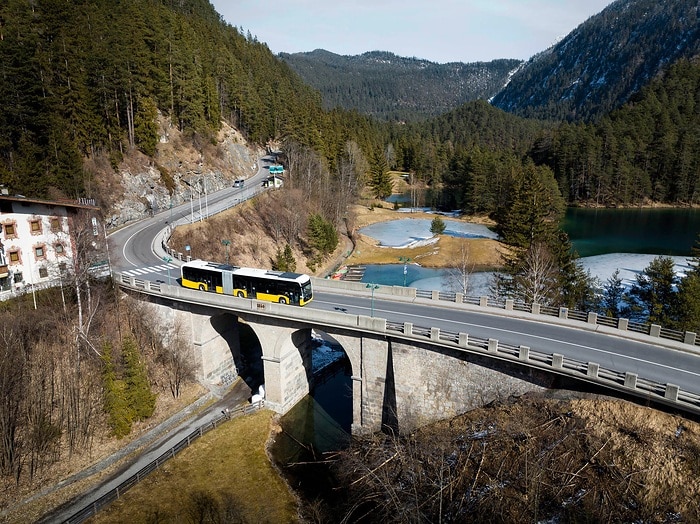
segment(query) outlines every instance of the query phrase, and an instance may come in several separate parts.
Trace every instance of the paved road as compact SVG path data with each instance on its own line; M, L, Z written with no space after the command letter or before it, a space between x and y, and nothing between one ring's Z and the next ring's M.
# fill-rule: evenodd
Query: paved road
M449 302L427 305L421 303L386 301L375 297L373 307L368 297L321 292L316 289L313 302L307 307L333 311L343 311L355 315L369 315L373 312L374 316L401 323L410 322L415 326L438 327L442 330L455 333L468 333L470 337L486 339L493 338L504 344L516 346L523 345L547 354L558 353L583 362L595 362L606 368L636 373L641 377L663 383L671 382L684 390L700 394L700 353L685 352L660 346L655 343L617 336L580 328L589 326L572 320L564 325L548 322L549 317L542 316L542 321L530 320L483 312L483 308L457 308Z
M261 157L258 162L258 173L246 180L244 187L231 187L207 195L206 202L199 200L184 203L138 222L122 228L109 235L111 264L113 269L120 270L142 267L151 267L162 263L164 253L159 248L160 238L158 234L165 231L170 227L201 220L206 214L213 215L244 201L265 190L260 184L269 176L268 168L272 161L271 157ZM162 271L161 278L168 279L167 271ZM176 275L170 274L173 284Z

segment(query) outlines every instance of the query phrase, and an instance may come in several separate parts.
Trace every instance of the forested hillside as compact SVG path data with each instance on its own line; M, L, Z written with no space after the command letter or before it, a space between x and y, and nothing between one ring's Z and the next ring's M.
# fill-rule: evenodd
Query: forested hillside
M125 3L102 0L7 0L0 5L0 110L0 181L15 192L44 197L50 188L58 188L69 197L85 194L83 163L84 158L105 155L115 167L124 153L133 147L152 157L159 139L155 119L160 112L196 143L208 140L223 118L242 131L249 140L261 144L273 138L290 137L301 143L318 146L319 129L325 125L319 96L270 53L267 47L223 22L207 0L133 0Z
M700 24L697 0L616 0L599 14L588 19L559 43L529 60L513 77L507 87L494 97L493 104L497 107L522 116L553 120L586 121L594 120L619 107L669 65L681 58L690 58L700 52Z
M700 60L679 60L631 98L629 102L596 123L584 124L557 123L521 118L504 112L481 101L471 102L458 109L424 123L393 127L393 133L389 139L392 166L412 172L431 188L428 202L446 209L460 208L469 213L495 213L508 194L510 185L523 171L523 158L550 169L566 202L571 205L627 206L660 203L679 205L696 205L700 200L700 146L696 138L700 123Z
M422 120L448 112L466 102L480 99L487 100L496 93L506 84L509 74L519 65L521 61L509 59L494 60L490 62L437 64L423 59L401 57L382 51L372 51L356 56L342 56L323 50L317 50L310 52L289 54L280 52L279 57L301 76L307 83L320 91L326 108L338 107L359 112L382 120L395 121L411 121Z
M700 122L700 59L681 60L670 68L663 76L644 88L620 109L603 118L596 124L563 125L553 132L544 134L530 153L537 162L548 165L553 171L563 194L570 203L589 203L599 205L639 205L651 202L660 202L678 205L696 205L700 200L700 144L697 139Z

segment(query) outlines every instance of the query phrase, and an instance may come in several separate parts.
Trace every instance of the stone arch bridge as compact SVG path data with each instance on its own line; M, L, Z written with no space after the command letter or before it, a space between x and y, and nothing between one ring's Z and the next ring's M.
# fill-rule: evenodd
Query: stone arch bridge
M261 364L260 383L264 380L267 407L284 414L311 391L313 384L311 360L313 330L318 330L333 338L344 350L351 368L353 433L371 432L386 428L402 430L449 417L497 399L577 381L591 383L674 406L700 413L700 397L680 390L671 384L650 384L633 373L608 370L593 362L577 362L558 354L544 355L524 346L505 346L494 339L476 340L463 333L446 333L437 328L419 328L410 323L396 324L381 318L285 305L213 294L125 277L117 274L115 279L123 289L135 291L135 298L147 299L167 331L185 333L191 341L199 381L215 384L251 365L251 359ZM259 353L250 352L245 342L252 333L259 344Z

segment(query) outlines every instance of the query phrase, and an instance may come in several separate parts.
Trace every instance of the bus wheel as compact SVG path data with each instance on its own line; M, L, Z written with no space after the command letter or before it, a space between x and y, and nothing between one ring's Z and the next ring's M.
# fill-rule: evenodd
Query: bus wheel
M244 298L245 297L243 292L242 291L238 291L237 296L237 297L242 298Z
M202 284L199 285L199 290L201 291L205 291L205 286Z
M286 304L288 303L286 298L284 297L280 297L279 299L279 303L282 304Z

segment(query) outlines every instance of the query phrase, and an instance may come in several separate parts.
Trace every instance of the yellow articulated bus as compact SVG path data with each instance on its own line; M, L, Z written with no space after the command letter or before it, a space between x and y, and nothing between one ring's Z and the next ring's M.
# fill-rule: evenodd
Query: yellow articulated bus
M181 265L181 283L183 287L224 294L245 298L252 298L284 304L290 304L303 306L309 303L313 297L311 281L309 275L287 272L273 271L262 269L246 268L200 260L195 260Z

